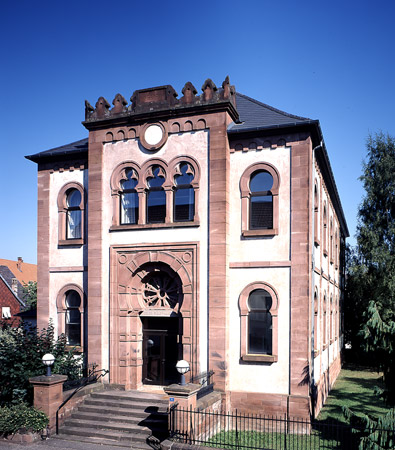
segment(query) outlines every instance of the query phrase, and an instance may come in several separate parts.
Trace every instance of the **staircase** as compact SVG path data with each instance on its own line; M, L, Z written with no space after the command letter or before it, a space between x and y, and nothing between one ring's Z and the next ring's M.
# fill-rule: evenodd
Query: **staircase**
M109 390L91 394L78 408L59 430L59 434L54 438L65 440L132 448L142 450L155 448L159 442L167 438L168 428L168 417L166 412L169 401L159 394L154 394L138 391L123 391Z

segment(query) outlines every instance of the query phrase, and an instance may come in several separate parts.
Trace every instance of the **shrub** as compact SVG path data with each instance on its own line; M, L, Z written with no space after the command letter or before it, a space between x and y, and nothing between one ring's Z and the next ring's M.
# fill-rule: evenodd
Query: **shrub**
M33 389L28 379L38 375L44 375L45 367L42 362L42 358L45 353L51 353L55 356L54 373L65 374L71 379L78 379L81 369L81 357L76 357L72 351L68 350L65 336L61 335L57 340L54 336L54 327L51 322L48 327L39 332L34 329L28 329L21 327L12 328L4 324L0 332L0 405L25 401L32 405L33 397Z
M24 403L20 403L13 405L0 407L0 435L6 435L13 434L20 430L30 430L35 432L39 432L47 427L49 420L45 413L36 409L35 408Z

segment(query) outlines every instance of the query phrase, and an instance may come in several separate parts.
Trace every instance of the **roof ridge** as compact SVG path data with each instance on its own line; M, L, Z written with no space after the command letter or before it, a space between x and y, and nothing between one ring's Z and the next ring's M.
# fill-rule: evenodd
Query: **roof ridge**
M257 100L239 92L236 92L236 96L240 96L260 106L262 106L274 112L284 115L284 116L296 119L303 120L314 120L309 118L295 115L281 110L273 107L269 105Z

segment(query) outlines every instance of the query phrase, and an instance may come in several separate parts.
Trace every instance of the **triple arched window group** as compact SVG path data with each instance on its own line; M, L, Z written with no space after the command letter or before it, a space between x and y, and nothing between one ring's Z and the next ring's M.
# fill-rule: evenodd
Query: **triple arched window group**
M200 175L199 165L193 158L186 156L179 156L168 163L159 159L150 159L140 167L137 163L131 161L120 164L114 171L111 178L111 192L113 199L113 228L130 228L148 225L173 224L198 223L198 194Z

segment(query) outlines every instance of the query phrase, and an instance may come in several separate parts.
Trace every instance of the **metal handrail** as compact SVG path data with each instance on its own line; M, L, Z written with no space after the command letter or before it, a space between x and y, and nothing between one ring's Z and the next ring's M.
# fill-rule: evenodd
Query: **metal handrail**
M99 369L88 373L88 376L81 379L82 380L84 380L81 385L76 388L66 400L64 400L58 408L56 412L56 434L58 434L59 430L59 413L60 409L64 407L73 396L80 390L84 387L93 382L96 382L101 378L105 376L109 373L109 370L105 369ZM98 374L97 376L94 374Z

